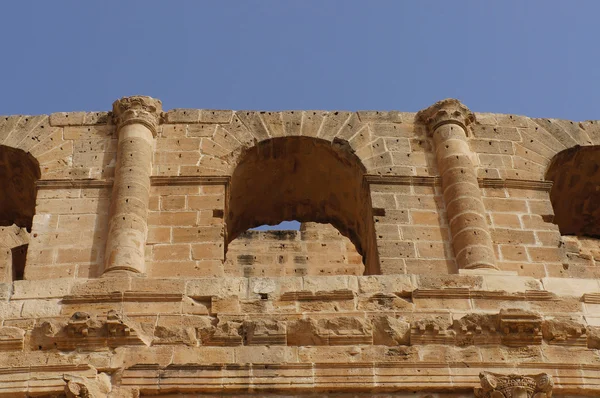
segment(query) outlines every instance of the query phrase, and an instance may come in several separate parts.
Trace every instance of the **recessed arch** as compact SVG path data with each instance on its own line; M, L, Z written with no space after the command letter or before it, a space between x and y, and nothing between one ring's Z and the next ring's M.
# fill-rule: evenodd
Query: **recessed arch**
M600 238L600 145L594 146L576 146L562 151L555 155L551 161L545 176L547 180L553 181L550 197L554 211L554 217L553 222L558 225L562 235L582 235Z
M378 274L379 270L371 204L368 186L364 180L365 168L346 141L335 139L331 141L308 137L295 136L269 139L261 142L242 153L232 174L226 214L227 235L226 244L250 228L265 224L273 225L286 220L295 220L306 222L330 223L343 235L349 238L363 258L366 274Z
M40 176L40 169L38 161L30 154L20 149L7 146L0 145L0 275L0 282L23 279L28 243L36 204L36 183Z
M0 191L0 226L9 226L15 224L20 227L30 230L35 212L36 191L36 182L41 176L39 163L32 155L20 149L2 145L0 145L0 183L2 187Z

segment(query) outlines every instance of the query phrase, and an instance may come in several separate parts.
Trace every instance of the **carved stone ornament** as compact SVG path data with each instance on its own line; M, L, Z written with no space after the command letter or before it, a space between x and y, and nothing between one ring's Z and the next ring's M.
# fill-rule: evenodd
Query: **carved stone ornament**
M550 398L552 395L553 381L551 376L546 373L542 373L535 375L519 375L515 374L503 375L484 371L479 374L481 387L475 389L475 397L480 398Z
M162 117L162 105L161 101L147 96L132 96L121 98L113 103L113 120L118 129L126 125L136 123L144 125L151 130L155 137L157 129Z
M452 123L460 125L466 130L466 127L475 121L475 115L464 105L458 99L444 99L417 113L415 120L426 125L430 134L438 127L444 124Z

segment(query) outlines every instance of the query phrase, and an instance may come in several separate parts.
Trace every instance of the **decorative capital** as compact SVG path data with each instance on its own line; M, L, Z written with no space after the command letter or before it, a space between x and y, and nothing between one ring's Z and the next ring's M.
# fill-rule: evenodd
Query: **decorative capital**
M467 126L475 121L475 115L464 105L458 99L444 99L423 110L419 111L416 116L416 121L427 125L430 132L432 132L441 125L450 123L457 124L466 129Z
M124 97L118 100L113 103L113 120L118 129L126 125L137 123L142 124L152 131L153 136L156 136L157 129L162 117L162 101L146 96L132 96L130 97Z
M475 397L480 398L550 398L552 395L552 389L554 384L551 376L546 373L542 373L535 375L519 375L515 374L503 375L485 371L480 373L479 378L480 378L481 388L475 388Z

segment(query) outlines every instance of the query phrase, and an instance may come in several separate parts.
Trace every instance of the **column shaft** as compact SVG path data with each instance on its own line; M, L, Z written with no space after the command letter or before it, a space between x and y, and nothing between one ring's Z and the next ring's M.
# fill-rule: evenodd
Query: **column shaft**
M105 273L116 271L128 271L136 273L145 273L145 247L147 235L147 217L150 189L150 179L152 168L153 143L161 102L147 97L129 97L117 101L113 106L113 110L117 123L118 145L117 160L112 193L108 233L105 256Z
M445 124L436 128L433 133L433 137L438 167L441 176L443 193L448 221L450 229L453 249L459 268L467 269L484 268L495 268L495 257L490 234L476 174L471 159L471 154L464 128L457 124Z
M474 115L457 100L449 99L441 101L422 111L417 115L417 119L426 124L433 139L437 163L441 178L447 217L450 229L453 249L458 267L462 269L473 269L482 268L497 269L492 241L475 169L472 159L473 155L469 146L467 134L467 125L474 120Z

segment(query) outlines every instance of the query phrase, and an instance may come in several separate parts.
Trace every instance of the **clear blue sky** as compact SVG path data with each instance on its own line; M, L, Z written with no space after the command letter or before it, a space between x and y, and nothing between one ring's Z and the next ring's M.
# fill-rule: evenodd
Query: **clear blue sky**
M162 99L165 108L288 109L392 109L415 112L442 98L457 97L473 110L578 120L600 119L600 28L598 24L600 1L507 1L378 1L328 0L230 1L21 1L3 2L1 11L0 114L35 114L77 110L108 110L117 97L142 93Z
M81 110L109 110L115 98L140 93L161 99L165 107L280 110L285 109L367 109L417 111L445 97L457 97L474 111L520 114L576 120L600 119L600 28L598 24L600 1L513 0L431 1L322 0L152 1L18 1L3 1L1 11L0 114L33 114Z

